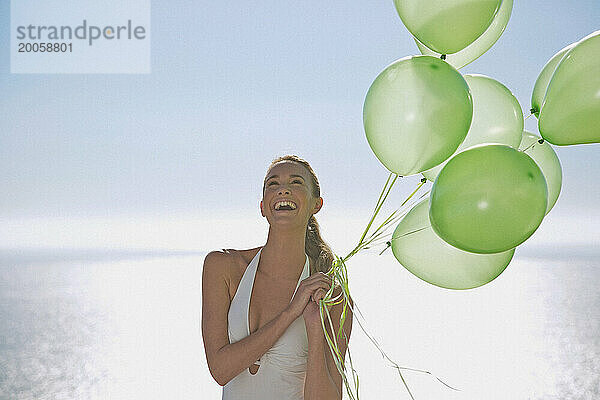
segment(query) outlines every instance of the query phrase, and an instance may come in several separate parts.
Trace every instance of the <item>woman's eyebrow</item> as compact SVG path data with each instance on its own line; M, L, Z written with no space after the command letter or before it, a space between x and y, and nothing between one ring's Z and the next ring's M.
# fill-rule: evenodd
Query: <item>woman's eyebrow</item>
M279 175L272 175L266 179L265 178L265 182L269 180L270 179L275 178L279 178ZM303 179L304 180L306 179L303 176L295 174L291 174L290 177L298 177Z

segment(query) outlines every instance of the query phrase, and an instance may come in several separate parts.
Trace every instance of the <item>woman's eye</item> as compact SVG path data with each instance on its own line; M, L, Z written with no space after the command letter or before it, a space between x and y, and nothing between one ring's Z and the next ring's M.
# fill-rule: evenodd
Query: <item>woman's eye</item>
M302 184L302 181L298 180L294 180L294 181L291 182L293 183L297 183Z
M271 182L267 184L267 186L271 186L275 184L278 184L276 183L278 182L272 181Z

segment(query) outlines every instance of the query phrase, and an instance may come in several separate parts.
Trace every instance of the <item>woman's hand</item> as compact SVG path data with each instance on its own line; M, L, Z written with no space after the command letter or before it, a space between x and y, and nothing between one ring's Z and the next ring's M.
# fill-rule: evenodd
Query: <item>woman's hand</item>
M327 292L322 289L318 289L313 295L304 310L303 315L307 331L308 337L315 337L324 338L322 325L321 321L319 301L324 298ZM336 285L331 297L337 297L341 292L341 287ZM331 310L331 306L324 306ZM328 323L326 319L325 323Z
M317 315L319 315L318 304L319 299L322 299L331 286L331 278L327 275L321 272L319 272L301 281L290 303L286 309L291 315L295 319L304 313L306 307L311 301L317 308ZM315 298L318 303L314 303Z
M310 300L306 306L302 315L303 315L308 336L313 338L313 335L320 335L319 337L323 336L320 312L319 300L316 301ZM320 293L323 289L319 289L318 292ZM320 296L321 299L324 296Z

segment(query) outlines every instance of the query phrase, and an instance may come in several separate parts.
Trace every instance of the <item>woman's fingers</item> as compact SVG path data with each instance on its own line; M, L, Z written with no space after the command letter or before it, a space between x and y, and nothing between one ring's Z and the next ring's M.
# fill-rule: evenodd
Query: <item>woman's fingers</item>
M318 303L319 301L320 300L324 298L328 290L328 288L326 287L320 287L316 289L311 296L311 299L316 302Z
M328 283L330 282L320 280L316 282L310 286L311 290L316 291L320 289L325 289L325 291L329 290L330 286L331 288L331 283Z
M311 284L307 285L303 288L303 292L307 294L309 298L314 298L314 296L319 289L324 289L326 292L329 288L329 287L326 283L322 282L314 282Z
M317 302L321 299L323 299L332 286L332 278L321 272L319 272L301 281L299 286L288 307L293 316L301 315L308 302L312 300Z
M310 294L310 300L317 302L321 299L323 299L328 290L332 287L332 279L327 275L321 272L319 272L307 278L302 282Z
M323 299L326 293L327 292L323 289L318 289L316 292L316 302L319 302L319 300Z

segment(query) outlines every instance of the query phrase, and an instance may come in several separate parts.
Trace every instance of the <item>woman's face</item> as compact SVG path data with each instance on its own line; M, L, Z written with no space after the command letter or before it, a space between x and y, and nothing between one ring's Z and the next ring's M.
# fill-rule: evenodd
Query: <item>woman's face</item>
M274 165L267 173L264 187L263 198L261 202L261 214L266 217L270 224L280 224L280 223L306 226L311 215L319 211L322 205L322 197L317 198L313 197L313 186L310 174L303 165L292 161L283 161Z

